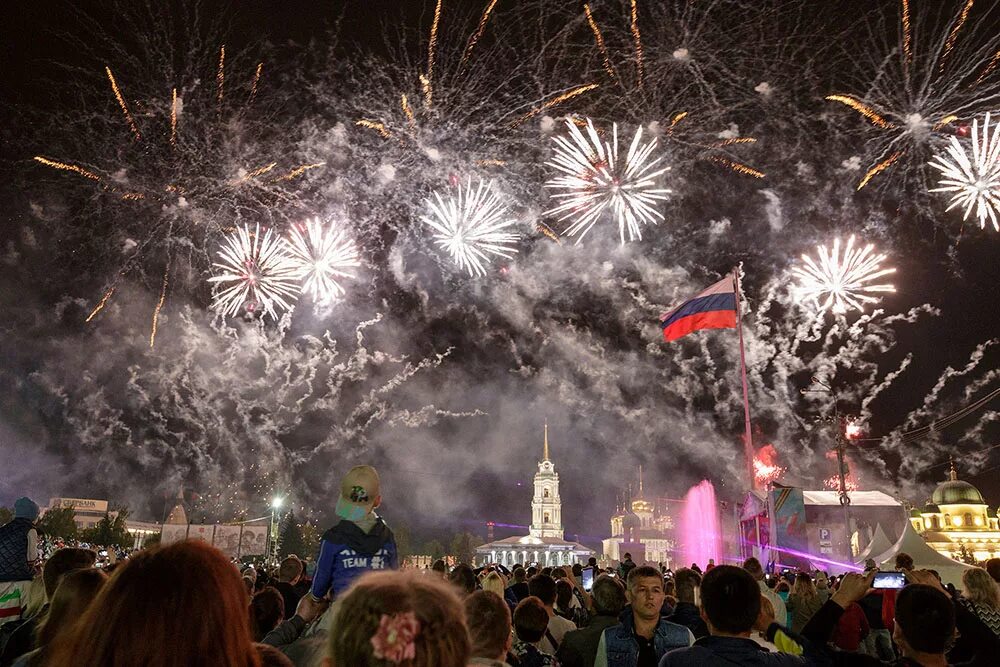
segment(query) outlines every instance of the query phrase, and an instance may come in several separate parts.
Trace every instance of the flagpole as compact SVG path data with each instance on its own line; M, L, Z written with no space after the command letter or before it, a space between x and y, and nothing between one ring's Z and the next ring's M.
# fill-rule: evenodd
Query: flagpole
M754 451L752 437L751 421L748 394L748 387L745 356L745 350L742 323L741 294L739 275L739 267L732 269L735 283L736 318L740 350L740 361L745 420L744 453L751 490L756 488L756 482L753 465Z

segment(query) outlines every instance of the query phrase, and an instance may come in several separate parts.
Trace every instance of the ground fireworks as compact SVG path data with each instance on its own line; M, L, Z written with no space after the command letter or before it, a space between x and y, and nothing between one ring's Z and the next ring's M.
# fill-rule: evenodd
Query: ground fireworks
M315 218L305 223L292 225L289 243L289 248L298 278L302 281L301 291L310 295L316 303L329 303L340 297L345 293L339 281L345 278L356 278L350 269L361 265L357 247L344 230L332 223L325 225Z
M801 265L792 269L792 274L799 281L794 290L798 297L811 301L820 312L830 311L840 314L852 309L863 310L865 305L876 303L881 299L878 295L896 290L892 284L876 283L879 279L895 272L895 268L881 268L887 255L875 253L872 243L860 248L855 246L855 237L851 235L842 250L840 238L835 240L830 251L824 245L817 246L817 259L803 253Z
M572 236L578 235L578 243L608 211L619 229L621 243L641 239L641 226L661 222L665 216L655 208L658 201L666 200L671 191L658 186L657 179L669 170L669 166L659 166L665 156L653 157L658 140L642 142L642 128L637 128L625 158L619 160L617 124L613 125L611 141L605 143L589 118L586 124L586 136L570 121L565 122L570 136L556 136L555 155L547 164L563 173L548 181L545 186L557 191L551 196L561 203L544 214L557 216L560 222L572 221L565 233Z
M971 154L956 137L952 136L945 155L938 155L929 163L943 174L938 186L930 191L951 193L951 201L947 210L960 206L964 209L963 220L967 219L974 208L981 228L985 228L988 219L996 230L1000 231L997 210L1000 205L1000 123L995 123L990 134L990 114L987 112L980 131L978 119L973 121L971 137Z
M459 187L456 195L443 197L437 192L425 202L427 213L419 218L433 230L432 234L435 244L447 252L458 266L474 276L486 276L486 267L493 257L512 258L517 251L514 245L520 237L510 229L518 222L509 217L508 208L493 190L491 184L481 180L474 188L470 177L464 189Z
M242 308L249 313L261 312L275 319L284 311L289 310L299 294L299 267L290 253L287 242L267 229L262 235L258 224L252 232L248 226L239 227L234 233L228 236L218 254L219 260L213 265L222 272L208 280L213 283L219 283L221 289L214 296L213 307L226 317L239 314Z

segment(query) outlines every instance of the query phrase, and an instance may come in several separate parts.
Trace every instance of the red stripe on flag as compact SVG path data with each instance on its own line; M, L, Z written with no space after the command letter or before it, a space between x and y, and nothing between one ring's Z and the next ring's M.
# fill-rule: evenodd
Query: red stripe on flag
M10 617L11 616L20 616L22 609L20 605L14 607L0 608L0 618Z
M705 329L736 328L736 312L732 310L719 310L692 314L676 321L663 329L664 340L670 342L686 335L694 331Z

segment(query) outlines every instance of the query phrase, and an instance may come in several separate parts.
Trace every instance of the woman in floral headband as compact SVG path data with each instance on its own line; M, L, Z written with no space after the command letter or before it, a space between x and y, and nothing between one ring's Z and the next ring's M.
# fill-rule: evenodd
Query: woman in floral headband
M341 597L330 635L328 665L335 667L384 667L394 665L409 667L466 667L471 651L462 604L451 586L435 577L426 577L413 572L398 572L384 571L364 575Z

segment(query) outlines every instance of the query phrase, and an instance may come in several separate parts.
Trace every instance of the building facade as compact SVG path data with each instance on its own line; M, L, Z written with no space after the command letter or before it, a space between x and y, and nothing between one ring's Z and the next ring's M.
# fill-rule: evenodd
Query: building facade
M675 544L673 519L665 504L659 508L644 496L643 475L640 465L638 498L628 500L617 507L616 512L611 518L611 536L602 541L604 558L609 561L620 561L625 553L630 553L635 561L661 564L672 568Z
M531 522L528 535L510 537L485 544L476 549L476 560L480 565L495 563L509 567L519 564L537 564L542 567L548 566L569 565L579 562L584 562L595 553L583 545L565 540L561 511L561 499L559 493L559 476L550 457L547 424L544 429L543 458L538 464L538 469L534 477L531 507Z
M932 548L943 555L956 560L964 560L963 556L970 556L980 561L1000 556L1000 521L996 515L991 516L989 508L978 489L967 482L958 479L953 462L947 480L938 485L931 497L923 507L911 510L910 521L914 528Z

